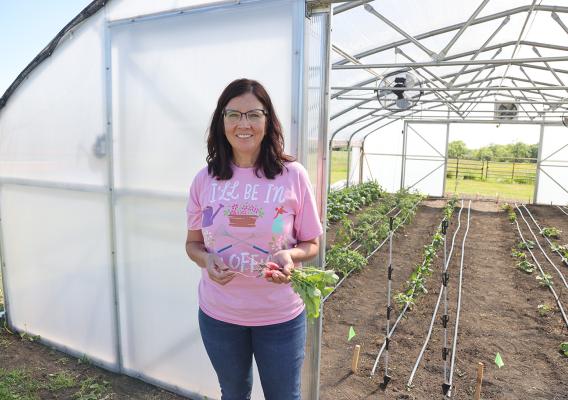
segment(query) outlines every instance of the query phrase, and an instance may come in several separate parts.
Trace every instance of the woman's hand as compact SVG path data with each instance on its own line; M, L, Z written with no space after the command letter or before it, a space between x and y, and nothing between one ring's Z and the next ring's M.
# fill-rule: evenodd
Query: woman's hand
M294 268L294 263L291 254L290 250L281 250L273 254L272 261L279 265L282 269L281 271L277 270L273 271L271 277L266 279L274 283L280 284L285 283L289 283L291 278L291 273Z
M209 253L207 257L206 262L206 269L211 280L221 285L225 285L233 279L235 275L224 262L217 254L213 254Z

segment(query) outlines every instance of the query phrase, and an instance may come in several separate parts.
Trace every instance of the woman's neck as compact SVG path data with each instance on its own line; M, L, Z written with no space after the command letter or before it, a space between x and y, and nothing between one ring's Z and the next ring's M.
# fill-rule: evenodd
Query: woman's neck
M238 167L243 168L247 168L254 167L256 163L256 157L243 157L245 156L238 157L234 156L236 157L233 157L233 163Z

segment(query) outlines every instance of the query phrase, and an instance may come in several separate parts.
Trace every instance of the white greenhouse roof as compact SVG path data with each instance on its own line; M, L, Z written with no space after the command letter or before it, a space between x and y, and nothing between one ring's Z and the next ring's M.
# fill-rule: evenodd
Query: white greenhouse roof
M476 1L428 0L383 0L379 1L356 1L335 5L332 38L332 58L330 120L330 138L344 139L365 137L367 133L394 119L410 119L472 121L496 121L495 107L503 103L513 103L517 111L511 123L559 123L562 116L567 115L568 83L568 8L564 2L549 0L480 0ZM377 99L377 89L384 77L396 71L410 71L418 81L422 94L412 107L405 109L386 109Z

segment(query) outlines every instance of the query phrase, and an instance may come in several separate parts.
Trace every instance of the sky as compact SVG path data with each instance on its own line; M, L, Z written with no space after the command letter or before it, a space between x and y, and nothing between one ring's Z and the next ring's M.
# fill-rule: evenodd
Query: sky
M88 4L91 0L0 0L0 97L19 74L48 43L55 37L58 32Z

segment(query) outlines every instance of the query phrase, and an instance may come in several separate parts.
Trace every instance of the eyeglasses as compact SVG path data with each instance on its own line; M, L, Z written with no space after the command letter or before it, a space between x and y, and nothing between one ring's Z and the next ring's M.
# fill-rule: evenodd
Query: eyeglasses
M244 114L247 120L252 124L256 124L261 122L263 118L267 115L266 111L261 109L256 109L245 112L244 113L239 111L235 110L226 109L224 112L224 116L226 120L230 123L234 124L240 122Z

